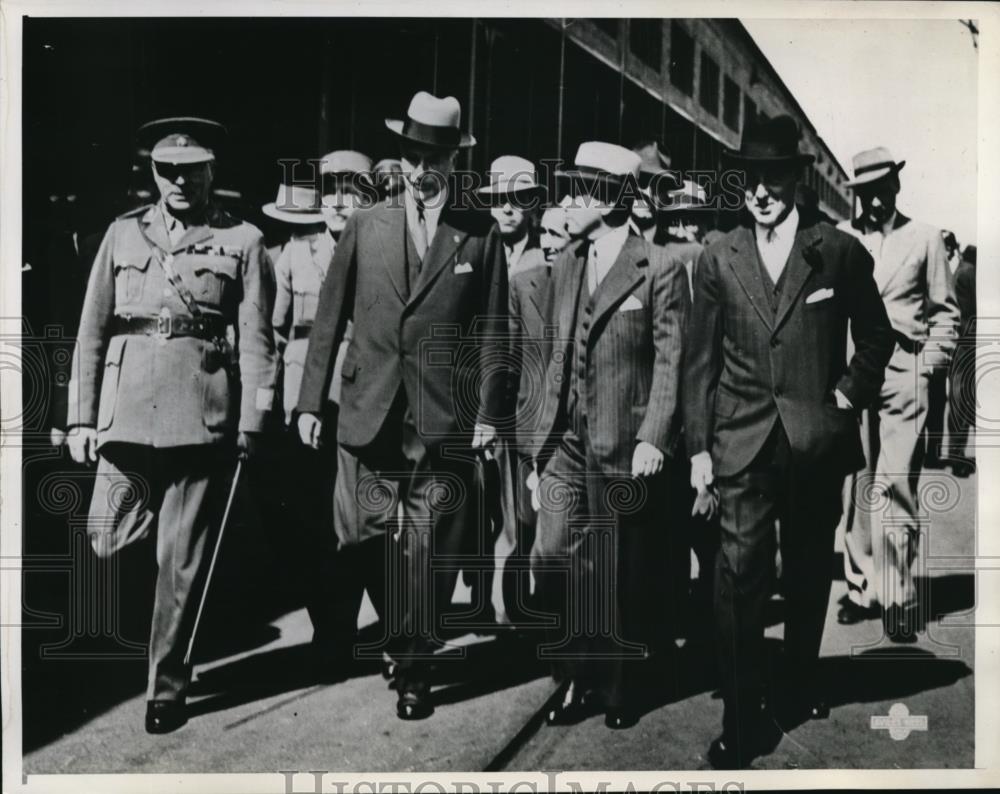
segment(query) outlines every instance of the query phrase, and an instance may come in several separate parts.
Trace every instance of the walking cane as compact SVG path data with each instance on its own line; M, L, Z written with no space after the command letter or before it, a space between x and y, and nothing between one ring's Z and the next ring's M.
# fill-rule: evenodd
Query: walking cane
M245 457L241 454L238 458L234 475L221 523L220 530L216 542L200 600L187 650L184 659L184 667L189 666L195 641L210 585L216 563L236 491Z

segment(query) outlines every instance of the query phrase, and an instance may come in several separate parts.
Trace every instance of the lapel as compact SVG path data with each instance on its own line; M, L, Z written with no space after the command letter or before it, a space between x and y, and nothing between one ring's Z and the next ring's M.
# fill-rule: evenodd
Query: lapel
M442 211L437 228L423 259L418 279L411 292L408 306L418 302L426 293L438 276L445 268L453 265L453 260L468 236L468 232L460 230L453 225L454 217L453 211L450 205Z
M175 245L171 243L167 232L166 221L159 205L154 205L141 218L145 233L152 242L163 251L173 254L177 254L194 244L210 239L214 234L208 222L189 227ZM206 211L206 221L209 221L218 210L210 206Z
M784 276L785 281L780 294L774 329L778 330L792 309L814 268L820 262L817 247L823 238L820 223L814 223L804 228L798 228L785 270Z
M167 233L165 223L157 204L149 208L142 216L139 222L147 239L163 252L171 252L171 245Z
M590 328L590 336L594 333L604 315L610 311L640 283L645 277L643 269L648 263L644 238L629 234L612 267L596 290L596 297L593 318Z
M774 316L767 293L767 289L760 276L759 259L755 236L751 226L743 225L739 229L731 245L731 254L728 263L734 274L761 320L768 329L772 331L774 324Z
M888 238L882 237L880 251L871 252L876 261L876 268L875 275L876 281L880 286L880 294L885 295L889 286L903 270L903 265L910 259L905 255L898 255L895 262L887 262L884 257ZM908 223L910 219L897 210L892 229L894 233ZM891 271L886 270L886 265L892 267ZM897 247L897 241L893 240L893 245Z
M385 269L394 290L402 303L406 304L407 282L405 248L406 244L405 209L402 204L394 207L385 202L376 212L376 230L375 237Z
M552 277L551 268L547 266L544 271L538 270L531 278L529 282L529 301L533 306L543 324L548 322L547 311L547 307L540 303L540 291L545 287L548 280Z
M558 263L555 299L559 301L558 331L565 347L572 347L574 334L575 311L579 302L580 292L583 286L587 247L587 243L583 242L577 246L572 256L568 257L564 263Z

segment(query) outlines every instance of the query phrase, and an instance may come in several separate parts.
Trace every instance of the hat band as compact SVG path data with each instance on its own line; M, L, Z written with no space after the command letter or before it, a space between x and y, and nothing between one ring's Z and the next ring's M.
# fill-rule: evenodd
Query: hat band
M409 118L404 123L402 131L403 136L416 141L438 146L458 146L461 141L461 133L457 127L428 124Z
M893 161L883 161L858 167L853 170L856 177L866 173L887 168L894 169L896 165Z
M590 166L580 165L575 165L572 169L558 173L557 176L561 176L569 178L578 177L609 180L623 182L631 175L614 173L606 170Z

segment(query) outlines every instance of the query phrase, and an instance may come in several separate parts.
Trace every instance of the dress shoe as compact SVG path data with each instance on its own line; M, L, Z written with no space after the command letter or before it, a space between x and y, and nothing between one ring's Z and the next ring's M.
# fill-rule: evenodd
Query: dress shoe
M430 699L430 692L401 692L397 704L397 715L400 719L410 721L425 719L433 714L434 709Z
M590 696L573 681L566 690L564 701L549 710L546 715L545 721L549 726L577 724L594 713L594 696Z
M725 736L721 736L712 741L707 752L707 759L712 768L718 770L732 770L749 768L751 758L740 758L736 752L733 744Z
M604 722L606 727L613 730L620 730L632 727L639 722L639 718L634 710L625 708L612 708L607 710Z
M145 717L145 729L148 734L164 734L169 733L183 726L187 721L185 705L182 701L153 700L148 702Z
M884 611L883 621L886 634L892 642L906 644L916 642L916 617L914 608L905 608L899 605L893 605Z
M394 679L398 672L398 664L387 654L383 654L381 666L381 675L385 680L390 681Z
M853 601L847 600L840 607L837 614L837 622L841 625L854 625L861 622L877 618L879 613L877 605L867 607L863 607L854 603Z

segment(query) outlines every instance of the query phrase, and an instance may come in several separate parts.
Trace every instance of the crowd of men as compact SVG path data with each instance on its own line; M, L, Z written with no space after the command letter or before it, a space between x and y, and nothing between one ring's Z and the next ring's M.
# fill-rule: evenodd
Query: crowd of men
M366 590L387 632L380 653L385 676L394 680L399 718L422 719L434 712L429 673L460 571L492 622L537 629L537 652L563 684L563 700L545 716L549 724L569 724L601 711L611 729L629 728L639 719L646 673L673 648L695 601L709 602L724 705L723 731L707 752L716 768L743 767L766 749L767 727L828 715L818 659L830 589L834 534L844 511L844 480L869 472L889 503L882 511L859 509L848 496L847 570L850 593L837 618L844 623L881 618L891 641L914 641L917 597L911 572L920 536L916 497L930 382L949 367L959 340L960 317L943 233L896 210L902 164L880 147L853 158L857 216L835 229L810 202L795 203L812 156L801 151L798 125L787 115L748 123L739 150L725 152L723 167L743 173L744 220L731 232L707 231L706 193L677 174L657 143L583 142L557 178L555 196L524 157L502 154L472 193L462 194L451 179L459 152L476 144L462 128L459 101L418 92L403 119L386 119L400 157L377 162L347 149L324 156L317 184L283 183L263 213L286 226L286 240L268 251L257 228L221 208L212 191L216 153L223 151L225 128L202 118L163 119L142 126L158 197L112 222L91 267L73 362L64 439L74 460L97 466L88 526L95 552L104 557L155 531L159 570L150 638L146 730L163 734L184 725L192 636L237 454L252 461L264 445L280 445L281 465L261 503L264 514L308 539L302 563L317 668L328 681L347 677L358 659L358 614ZM775 589L778 549L786 626L780 692L767 689L764 608ZM691 550L697 558L699 581L691 590Z

